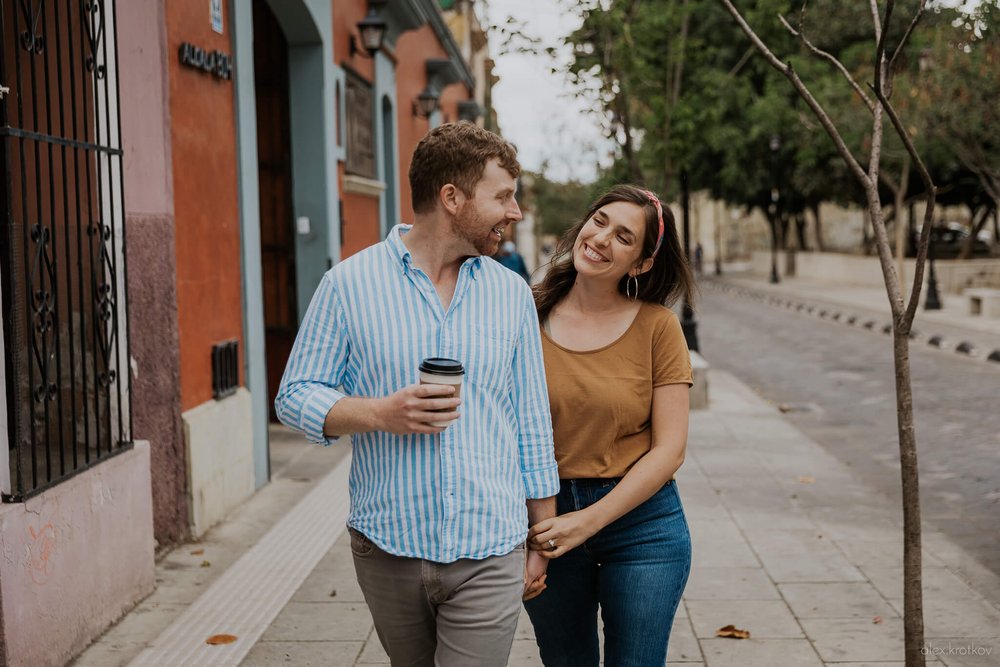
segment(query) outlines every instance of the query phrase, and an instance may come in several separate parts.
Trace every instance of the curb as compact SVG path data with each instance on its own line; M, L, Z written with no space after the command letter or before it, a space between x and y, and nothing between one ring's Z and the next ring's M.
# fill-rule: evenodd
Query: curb
M874 319L869 315L860 315L832 306L818 306L791 298L784 295L771 295L752 289L717 280L708 280L702 284L726 293L755 300L759 302L834 322L884 335L891 335L893 331L892 323ZM952 352L967 358L978 359L1000 366L1000 348L987 352L966 341L955 342L940 334L931 334L925 335L915 330L911 330L909 336L910 340L921 342L937 350Z

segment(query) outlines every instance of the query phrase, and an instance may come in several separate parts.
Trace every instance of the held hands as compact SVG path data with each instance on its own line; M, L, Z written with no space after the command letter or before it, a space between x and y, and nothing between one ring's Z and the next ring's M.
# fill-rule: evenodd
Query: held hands
M454 387L446 385L420 384L411 384L380 400L375 414L379 424L377 430L388 432L398 435L415 434L437 434L443 432L446 427L433 426L430 422L442 422L457 418L460 414L456 411L461 402L459 398L450 398L455 392ZM437 410L448 410L451 412L433 412Z
M556 517L543 520L531 527L528 537L528 545L530 549L547 559L557 558L578 546L595 534L600 528L594 521L590 521L584 511L576 511L567 513Z
M526 560L524 578L524 588L522 600L526 601L536 597L542 593L546 587L545 581L547 576L546 572L548 561L537 552L529 550L526 555Z

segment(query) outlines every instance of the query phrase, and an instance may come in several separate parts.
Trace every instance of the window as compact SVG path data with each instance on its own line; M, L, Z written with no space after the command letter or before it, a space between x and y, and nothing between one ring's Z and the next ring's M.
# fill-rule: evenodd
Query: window
M353 72L346 70L346 115L347 145L346 172L352 174L372 179L376 178L375 164L373 90L372 85Z
M19 502L131 446L123 224L122 149L119 136L117 62L112 19L113 3L0 3L0 82L16 84L0 104L0 227L0 265L3 312L6 402L10 468L0 470L4 500Z

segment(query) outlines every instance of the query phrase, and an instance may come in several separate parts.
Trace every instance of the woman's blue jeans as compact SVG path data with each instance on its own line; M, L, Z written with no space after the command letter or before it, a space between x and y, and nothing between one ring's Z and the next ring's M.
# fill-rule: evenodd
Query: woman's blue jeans
M608 667L662 667L665 662L671 626L690 571L691 540L675 481L671 481L648 500L602 530L578 547L549 563L546 590L538 597L524 603L533 625L542 660L546 667L595 667L599 666L598 607L604 622L604 664ZM618 480L608 479L562 480L556 506L559 514L580 510L598 501L613 489Z

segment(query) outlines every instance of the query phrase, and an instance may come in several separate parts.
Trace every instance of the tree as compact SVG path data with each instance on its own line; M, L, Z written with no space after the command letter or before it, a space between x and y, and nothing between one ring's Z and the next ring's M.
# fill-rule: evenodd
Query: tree
M813 44L802 31L807 7L804 2L795 28L782 17L782 22L812 52L835 67L872 115L871 139L867 149L867 170L845 142L838 126L789 62L781 60L758 35L730 0L719 0L771 67L786 77L834 142L840 155L864 190L876 240L876 245L893 317L893 336L904 525L904 606L905 659L908 667L924 666L922 651L924 636L922 601L921 533L918 472L909 359L909 335L919 299L935 201L935 185L908 132L891 101L898 58L924 12L925 0L921 2L901 37L894 45L888 45L895 3L887 0L881 9L877 0L869 0L875 47L870 90L874 98L865 91L840 60ZM879 178L886 116L906 149L910 159L923 180L927 196L925 214L919 241L913 285L908 302L904 301L887 234Z
M564 183L552 181L547 178L543 169L542 173L531 173L531 199L534 207L537 223L542 233L560 235L579 220L597 194L593 185L571 181Z
M960 257L970 257L976 237L991 215L1000 205L1000 109L997 104L1000 94L1000 78L996 75L1000 66L1000 0L984 0L956 20L952 31L940 31L921 54L921 76L927 84L920 94L926 105L931 132L947 143L962 165L976 176L990 202L971 206L969 235Z

